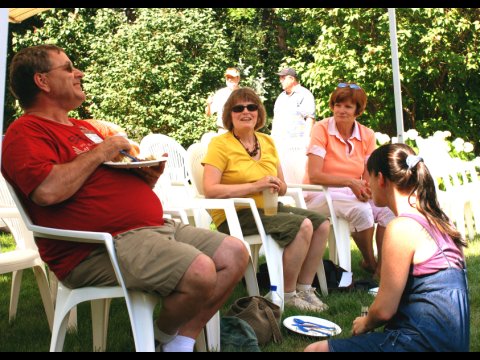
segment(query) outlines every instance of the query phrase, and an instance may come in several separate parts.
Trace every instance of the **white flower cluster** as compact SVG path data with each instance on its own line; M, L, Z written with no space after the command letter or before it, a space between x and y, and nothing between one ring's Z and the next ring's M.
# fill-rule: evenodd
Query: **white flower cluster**
M379 145L383 145L389 143L390 141L390 137L389 135L378 132L375 132L375 136L376 140Z
M470 142L466 142L462 139L460 138L456 138L452 143L452 144L454 147L456 152L463 152L461 151L468 153L473 151L474 150L474 146Z
M470 153L474 150L474 146L472 143L464 141L462 138L456 138L451 144L457 153L465 152L466 153ZM398 143L398 137L395 136L390 138L387 134L384 134L380 132L375 132L375 137L378 145L383 145L391 142L393 144ZM436 140L444 142L447 151L450 151L449 140L447 140L451 135L451 131L437 131L432 135ZM418 132L414 129L410 129L404 133L404 141L410 140L415 141L419 136ZM480 164L480 160L477 156L476 162Z

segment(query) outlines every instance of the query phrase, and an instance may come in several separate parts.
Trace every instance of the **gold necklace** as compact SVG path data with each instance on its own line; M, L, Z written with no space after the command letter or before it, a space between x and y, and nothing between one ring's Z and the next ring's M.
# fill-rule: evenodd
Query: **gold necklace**
M253 150L251 151L245 146L237 135L232 131L232 132L234 136L240 143L244 148L250 157L254 157L258 154L260 147L259 149L259 145L257 137L254 134L255 141L255 145Z

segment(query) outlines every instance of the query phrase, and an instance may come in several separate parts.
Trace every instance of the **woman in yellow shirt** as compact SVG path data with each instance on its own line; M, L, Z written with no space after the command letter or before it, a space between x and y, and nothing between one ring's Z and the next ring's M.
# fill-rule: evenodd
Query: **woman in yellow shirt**
M223 198L238 197L253 198L258 208L266 233L272 236L284 249L283 261L285 298L285 306L293 306L303 310L323 311L327 308L315 294L315 288L311 287L317 268L322 259L328 237L330 224L326 217L312 211L291 207L285 207L279 202L277 215L266 216L263 211L262 190L270 189L284 196L287 187L285 183L276 148L271 137L257 131L266 124L266 111L258 95L251 88L242 88L233 91L224 106L223 123L228 132L212 139L209 145L207 154L203 162L205 167L204 176L204 192L208 198ZM244 235L258 234L251 209L237 209L239 219ZM222 210L212 211L212 217L219 231L229 233L225 216Z

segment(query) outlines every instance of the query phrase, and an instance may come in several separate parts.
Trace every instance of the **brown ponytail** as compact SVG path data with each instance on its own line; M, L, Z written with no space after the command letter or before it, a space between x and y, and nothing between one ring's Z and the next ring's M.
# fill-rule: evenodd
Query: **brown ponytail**
M370 174L378 175L378 173L382 173L384 177L392 182L400 192L409 194L409 202L411 206L416 208L427 220L431 224L435 226L441 231L448 234L458 247L467 247L466 242L447 216L441 209L437 198L434 180L422 159L417 157L414 152L408 145L402 144L388 144L381 146L372 153L367 162L367 168ZM410 202L411 197L415 192L417 200L415 204Z

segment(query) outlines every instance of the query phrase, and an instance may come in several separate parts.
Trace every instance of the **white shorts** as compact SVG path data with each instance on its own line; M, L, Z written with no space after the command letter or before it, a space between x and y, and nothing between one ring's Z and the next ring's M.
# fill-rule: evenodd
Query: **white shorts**
M359 232L373 227L374 223L384 227L395 217L392 211L386 207L376 207L371 199L367 202L362 202L358 200L350 188L346 187L340 188L334 188L330 187L328 190L332 198L334 210L337 216L345 219L349 222L350 232ZM305 201L308 209L317 211L321 214L328 216L330 214L326 200L323 192L304 192Z

